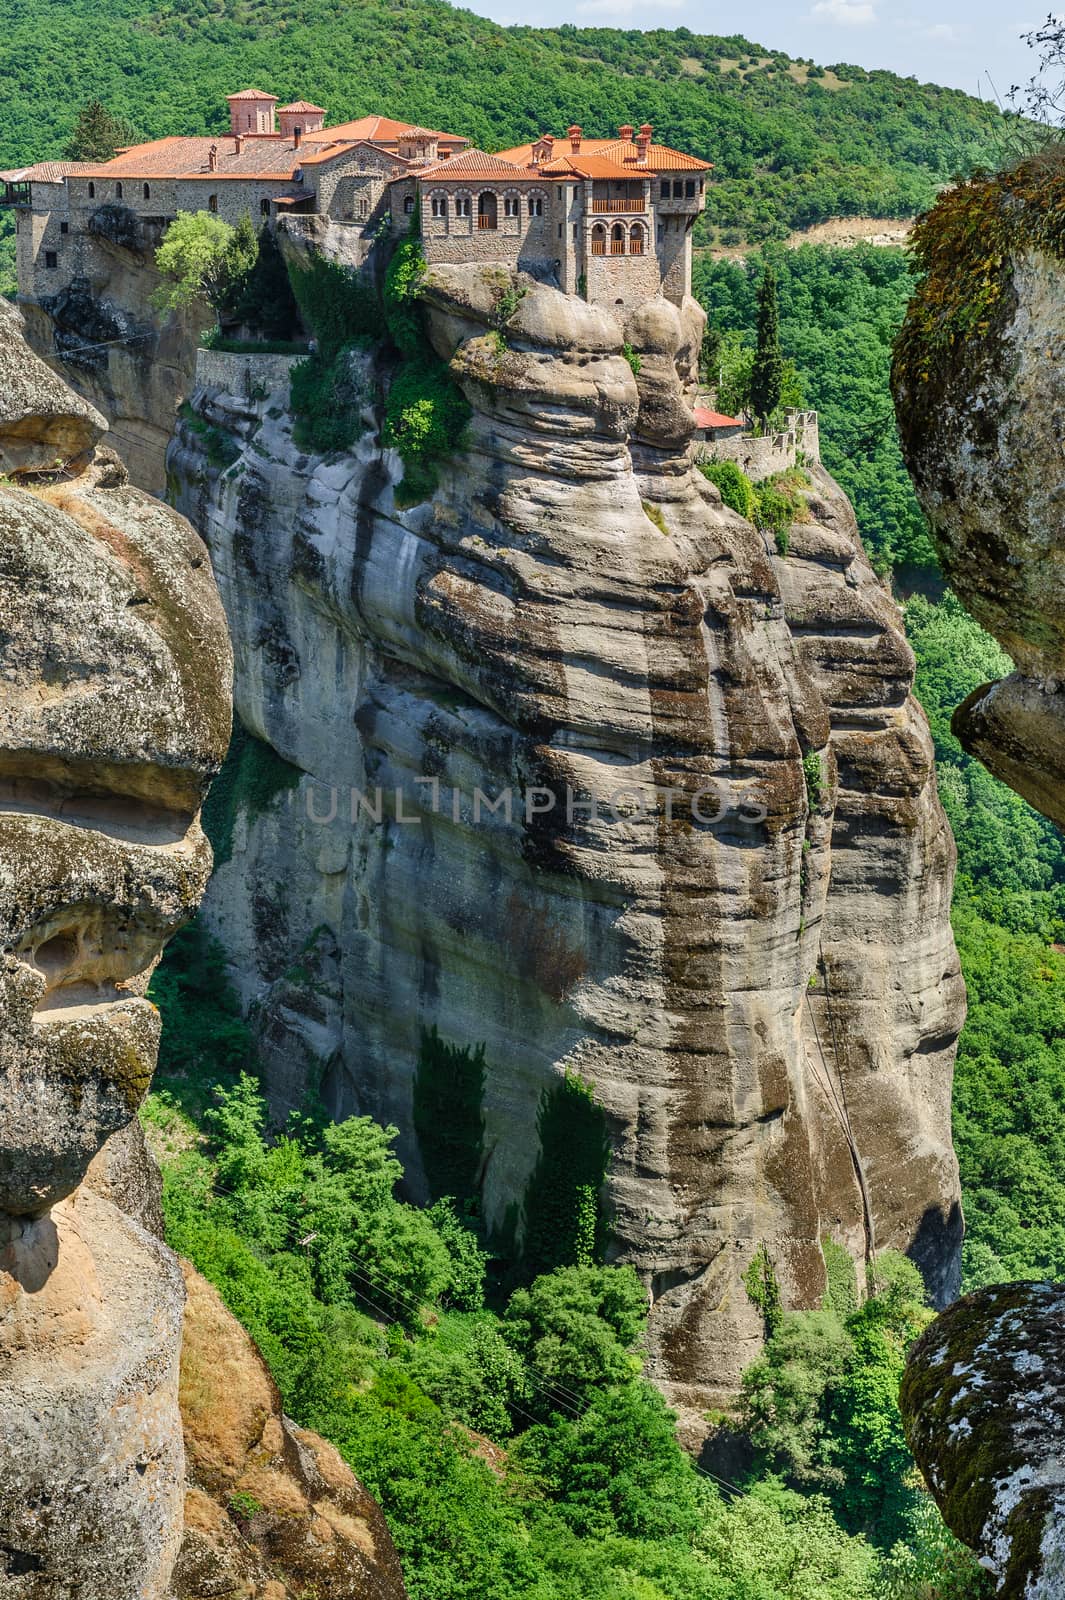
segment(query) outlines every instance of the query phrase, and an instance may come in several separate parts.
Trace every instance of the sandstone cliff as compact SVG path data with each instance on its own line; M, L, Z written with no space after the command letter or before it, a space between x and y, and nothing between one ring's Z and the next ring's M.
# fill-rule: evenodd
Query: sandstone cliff
M978 689L954 712L953 727L967 749L1053 821L1065 825L1065 522L1063 518L1065 410L1063 348L1065 161L1061 147L1055 147L994 177L975 180L946 195L917 228L918 265L923 274L900 339L893 378L903 449L948 578L970 611L1008 651L1017 668L1007 679ZM934 1323L915 1350L901 1396L911 1446L948 1524L998 1577L998 1595L1053 1600L1065 1594L1064 1491L1061 1472L1063 1423L1060 1393L1062 1286L1014 1283L969 1295Z
M162 316L152 306L152 296L160 281L152 260L161 236L120 205L99 207L92 233L80 242L84 272L59 293L47 294L25 306L26 335L35 350L107 419L110 439L138 488L162 495L165 455L178 407L191 387L199 334L214 321L214 314L203 304Z
M614 1255L637 1266L653 1300L649 1369L678 1402L728 1391L759 1345L762 1326L740 1280L763 1242L790 1305L816 1305L825 1285L820 1239L841 1239L860 1263L872 1247L909 1249L941 1304L955 1293L961 1224L949 1115L952 1058L964 997L948 922L954 851L935 793L928 729L911 693L913 664L894 605L865 560L846 498L818 467L784 555L722 501L690 461L690 387L703 313L651 301L625 330L641 360L634 375L614 319L576 299L484 269L435 269L424 285L431 337L473 403L470 431L432 499L404 511L396 500L401 461L381 447L375 397L390 376L379 355L354 359L351 382L364 393L363 435L347 454L318 459L297 446L283 394L255 403L216 391L197 395L198 423L181 425L168 460L179 503L208 541L235 643L237 708L246 726L296 770L272 798L265 769L234 813L206 908L257 1019L272 1100L282 1113L315 1087L336 1116L359 1111L398 1123L412 1187L427 1188L413 1105L425 1028L456 1046L486 1046L479 1175L486 1216L502 1233L515 1218L537 1156L536 1117L543 1090L571 1071L587 1080L604 1112L612 1151L605 1198ZM228 436L228 468L211 464L207 429ZM475 800L512 792L512 818Z
M206 1286L194 1282L183 1347L184 1286L179 1262L159 1239L158 1184L135 1119L154 1067L160 1020L143 991L164 942L192 913L205 889L212 856L199 822L200 802L229 742L231 651L205 547L182 517L129 485L121 462L100 443L106 423L28 351L14 312L0 309L0 466L7 475L0 484L0 1075L0 1593L12 1600L150 1600L235 1593L275 1600L316 1588L322 1596L404 1594L386 1531L349 1472L323 1445L286 1425L257 1355ZM227 1387L246 1376L239 1443L224 1462L205 1465L213 1420L237 1403ZM262 1527L228 1527L226 1490L251 1478L264 1487ZM208 1583L195 1564L207 1550L215 1563ZM188 1498L181 1412L190 1443ZM233 1361L204 1360L203 1341ZM286 1535L276 1526L283 1498Z

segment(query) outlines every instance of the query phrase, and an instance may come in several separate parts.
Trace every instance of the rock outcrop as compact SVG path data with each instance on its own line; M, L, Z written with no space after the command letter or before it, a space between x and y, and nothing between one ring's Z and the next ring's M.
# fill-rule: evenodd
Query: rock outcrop
M1061 1382L1065 1351L1065 1286L1019 1283L984 1289L957 1302L927 1329L910 1358L900 1394L908 1440L948 1526L975 1550L997 1580L1000 1600L1058 1600L1065 1591L1065 1403Z
M238 1592L267 1600L308 1593L403 1596L387 1535L358 1485L322 1444L290 1429L251 1346L228 1314L197 1285L186 1352L182 1346L185 1289L179 1262L162 1242L158 1184L135 1119L155 1066L160 1019L143 992L163 943L195 910L207 882L212 854L198 821L201 801L229 740L231 653L206 550L184 518L129 485L124 467L101 442L106 424L29 352L11 312L0 313L0 460L9 475L0 486L0 1256L0 1592L14 1600L157 1600ZM290 1486L293 1588L279 1583L238 1527L228 1542L252 1554L218 1570L233 1577L223 1590L194 1579L171 1589L175 1565L201 1537L205 1487L186 1528L187 1492L179 1383L207 1337L218 1351L237 1348L254 1379L262 1426L236 1468ZM233 1405L224 1385L234 1374L219 1365L200 1379L200 1410L181 1390L186 1428L198 1448L205 1402ZM272 1562L281 1532L268 1518L261 1541Z
M1012 656L1016 672L975 692L955 712L952 725L965 747L1054 822L1065 826L1065 387L1065 241L1060 220L1065 206L1065 163L1059 146L1040 156L951 191L917 227L918 264L924 271L899 344L893 378L903 449L947 576L969 610ZM1065 1290L1061 1285L1018 1283L986 1289L962 1299L931 1326L913 1353L901 1395L910 1444L948 1524L997 1575L999 1596L1057 1600L1065 1593L1065 1420L1060 1381Z
M149 232L126 207L102 205L94 215L83 251L84 273L60 292L25 304L26 334L35 350L108 420L110 445L119 453L136 487L161 496L165 486L165 455L178 407L192 386L197 344L213 315L201 304L161 316L151 301L160 281L153 265L153 251L162 234Z
M817 467L785 554L728 507L692 464L690 394L703 313L654 300L624 330L641 361L634 374L612 316L496 269L436 268L423 286L431 337L473 404L468 436L431 500L402 510L402 461L381 446L372 396L390 377L379 355L362 358L363 435L347 454L321 459L299 448L283 395L256 402L217 392L197 394L197 425L181 424L168 461L181 504L208 541L234 638L238 712L299 781L269 796L275 759L251 753L252 791L234 800L207 910L257 1020L270 1093L281 1114L315 1088L335 1115L365 1112L398 1125L411 1189L425 1194L424 1031L486 1052L477 1167L486 1216L504 1235L518 1215L537 1156L537 1105L567 1072L592 1084L613 1151L604 1196L615 1258L635 1264L653 1297L649 1368L678 1404L728 1392L761 1341L761 1320L741 1284L753 1253L764 1242L788 1305L816 1305L825 1285L820 1239L841 1239L859 1262L886 1245L911 1251L940 1304L955 1294L961 1225L949 1116L952 1059L964 998L948 921L954 850L936 797L928 728L911 694L913 664L894 604L865 559L846 497ZM208 459L208 428L233 440L225 469Z
M259 1352L203 1278L185 1264L187 1298L181 1360L181 1404L187 1456L186 1535L172 1581L172 1600L213 1600L214 1596L236 1594L255 1600L300 1600L311 1593L327 1600L406 1600L397 1556L380 1511L331 1444L295 1426L282 1414L279 1396Z
M955 713L955 730L966 748L1046 815L1065 826L1065 460L1060 443L1065 432L1063 247L1054 234L1065 191L1065 161L1051 152L998 177L978 180L949 197L917 228L928 269L904 330L893 378L900 432L907 465L935 536L945 575L975 619L999 640L1016 665L1013 675L977 690Z

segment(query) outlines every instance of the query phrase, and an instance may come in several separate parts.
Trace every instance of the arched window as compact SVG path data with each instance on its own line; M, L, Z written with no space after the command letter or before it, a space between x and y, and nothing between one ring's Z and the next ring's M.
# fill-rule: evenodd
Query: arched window
M469 218L471 215L471 197L467 194L460 194L455 197L455 216Z
M492 191L483 191L478 198L478 229L496 229L498 208L497 195Z
M528 213L530 217L535 217L542 218L544 213L544 198L542 194L537 193L529 194L528 201Z
M446 218L448 213L448 204L446 195L434 194L431 201L431 214L433 218Z
M116 183L115 192L116 198L123 198L123 186L121 182Z
M638 223L633 225L630 235L629 246L629 253L633 255L642 255L644 252L644 230L641 224Z
M624 226L619 223L614 225L611 231L611 254L615 255L624 254L626 247L626 239Z
M263 197L260 202L260 212L263 217L268 217L270 210L270 203L269 198Z
M415 201L413 195L407 195L404 200L404 213L407 215L412 215L415 208Z
M596 255L605 255L607 235L605 227L601 224L593 226L591 237L591 254Z
M213 213L218 212L218 199L217 194L211 194L208 198L208 210Z
M369 214L368 199L364 196L359 198L357 209L357 215L360 220L366 219Z
M146 183L143 186L143 197L146 201L150 199L151 195L150 185Z
M94 182L90 181L88 185L88 194L90 199L95 198L96 191Z
M520 217L520 199L518 195L514 194L509 194L504 197L504 217L515 218Z

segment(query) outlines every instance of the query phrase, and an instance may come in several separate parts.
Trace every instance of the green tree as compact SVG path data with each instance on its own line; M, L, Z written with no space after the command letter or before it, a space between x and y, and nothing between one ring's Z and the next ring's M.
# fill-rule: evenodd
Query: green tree
M780 344L776 273L771 263L767 261L758 293L756 336L756 347L750 382L750 403L755 416L763 428L768 428L771 419L781 403L783 388L783 359Z
M75 125L63 150L66 160L84 162L105 162L111 160L118 148L133 144L136 140L133 128L126 118L114 115L96 97L84 105L78 115Z
M257 252L257 241L249 220L243 218L236 229L215 214L180 212L169 226L155 255L156 266L164 281L153 299L160 310L177 309L191 304L198 299L204 300L219 313L223 312L246 281Z
M641 1359L636 1350L645 1328L648 1308L647 1295L632 1269L572 1265L538 1277L527 1289L516 1289L507 1306L501 1330L505 1339L524 1358L543 1383L574 1404L596 1389L630 1380L640 1371Z

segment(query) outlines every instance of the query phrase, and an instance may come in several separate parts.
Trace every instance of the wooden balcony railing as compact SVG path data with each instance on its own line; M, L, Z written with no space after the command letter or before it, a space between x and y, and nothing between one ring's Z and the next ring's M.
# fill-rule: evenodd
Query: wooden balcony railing
M591 203L591 212L597 214L628 213L642 213L647 209L643 196L626 199L593 199Z
M611 240L610 251L611 255L622 255L626 253L626 242L623 238L622 240Z
M479 214L477 220L478 228L494 230L497 229L497 219L495 216Z

